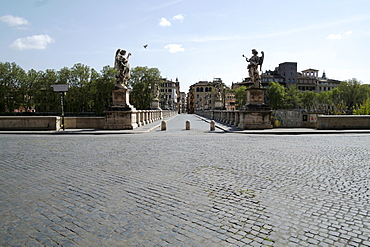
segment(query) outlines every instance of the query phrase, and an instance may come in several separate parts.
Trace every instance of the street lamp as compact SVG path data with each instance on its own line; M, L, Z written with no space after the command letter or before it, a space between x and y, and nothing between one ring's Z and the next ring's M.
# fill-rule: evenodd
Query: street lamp
M224 84L223 89L223 110L226 110L226 87Z
M51 86L53 86L54 93L55 92L60 92L61 100L61 108L62 122L61 126L62 124L63 131L65 130L64 119L64 98L65 92L69 91L68 90L68 84L56 84Z

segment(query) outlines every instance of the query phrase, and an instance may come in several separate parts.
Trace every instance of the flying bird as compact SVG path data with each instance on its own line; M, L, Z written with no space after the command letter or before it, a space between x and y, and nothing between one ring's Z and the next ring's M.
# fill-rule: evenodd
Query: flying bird
M145 44L143 47L146 49L148 46L148 44Z

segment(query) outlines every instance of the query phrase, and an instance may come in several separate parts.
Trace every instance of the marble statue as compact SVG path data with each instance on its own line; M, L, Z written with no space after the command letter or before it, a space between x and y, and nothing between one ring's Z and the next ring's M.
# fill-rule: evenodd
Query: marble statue
M256 49L252 49L252 57L248 59L248 58L243 55L241 56L245 57L247 62L249 62L247 69L248 69L249 75L254 85L254 88L260 88L261 86L261 77L259 73L258 66L260 66L260 70L262 70L262 66L264 58L264 53L265 52L261 51L262 56L260 57L258 57L258 53Z
M119 72L116 76L116 82L117 82L116 86L120 87L127 88L127 81L130 77L130 65L128 61L129 58L131 54L132 53L128 53L126 56L126 50L120 49L119 48L116 52L115 57L115 63L114 68Z

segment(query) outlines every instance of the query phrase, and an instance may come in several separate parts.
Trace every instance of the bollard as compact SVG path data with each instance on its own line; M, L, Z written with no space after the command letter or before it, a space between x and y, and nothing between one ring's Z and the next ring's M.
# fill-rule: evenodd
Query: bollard
M210 131L215 131L215 121L212 120L210 123Z
M166 129L167 122L166 121L162 121L161 124L161 131L165 131Z
M190 130L190 122L188 119L186 122L186 130Z

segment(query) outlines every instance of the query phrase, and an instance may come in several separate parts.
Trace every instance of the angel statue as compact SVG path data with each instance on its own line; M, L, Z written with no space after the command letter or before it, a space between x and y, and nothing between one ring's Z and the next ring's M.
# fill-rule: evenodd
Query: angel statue
M256 49L252 49L252 52L253 56L249 59L243 55L241 56L245 57L247 62L249 62L248 66L247 68L249 72L249 76L254 84L254 88L260 88L261 86L261 78L258 70L258 66L260 66L260 70L262 70L262 66L264 58L264 53L265 52L261 51L262 56L260 57L256 56L258 55L258 53Z
M115 63L114 68L120 72L116 75L116 78L117 86L127 88L127 81L130 77L130 65L128 61L129 57L130 57L131 53L128 53L126 57L126 50L120 49L119 48L116 52L115 57Z

